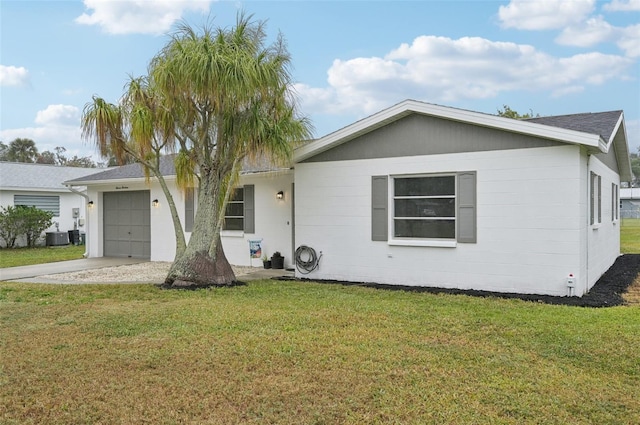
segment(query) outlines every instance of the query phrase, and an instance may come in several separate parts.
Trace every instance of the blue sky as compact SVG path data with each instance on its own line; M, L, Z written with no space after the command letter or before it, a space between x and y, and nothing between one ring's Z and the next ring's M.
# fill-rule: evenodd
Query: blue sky
M116 103L129 76L144 75L149 61L167 41L167 35L180 18L197 27L211 19L215 26L231 27L240 9L253 14L255 19L267 20L267 32L274 40L279 31L286 37L293 60L293 74L302 112L312 120L317 138L405 99L412 99L493 114L505 104L523 113L532 110L542 116L624 109L631 150L640 148L640 0L380 1L255 1L154 0L0 1L0 140L6 143L20 136L33 139L41 151L64 145L70 155L95 155L94 147L81 140L79 126L82 109L94 94Z

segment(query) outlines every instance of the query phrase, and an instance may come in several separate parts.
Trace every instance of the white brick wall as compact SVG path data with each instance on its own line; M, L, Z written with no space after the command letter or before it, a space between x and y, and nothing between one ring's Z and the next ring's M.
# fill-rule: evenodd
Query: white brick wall
M307 277L406 285L417 285L510 292L567 295L566 277L573 272L580 280L581 252L580 243L585 225L580 203L582 186L580 150L577 146L556 147L384 159L296 164L296 245L306 244L323 253L320 268ZM477 220L478 244L459 244L454 248L391 246L386 242L371 242L371 175L450 172L477 171Z

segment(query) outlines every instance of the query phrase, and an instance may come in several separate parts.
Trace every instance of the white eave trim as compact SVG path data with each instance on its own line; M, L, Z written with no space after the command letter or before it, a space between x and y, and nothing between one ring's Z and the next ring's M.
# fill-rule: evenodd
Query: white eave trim
M26 192L36 192L59 193L72 193L66 186L62 186L59 188L49 188L27 187L4 186L0 189L3 191Z
M97 185L120 184L129 184L146 183L147 179L144 177L128 177L130 178L108 179L99 180L79 181L68 181L62 182L66 186L93 186ZM176 176L174 174L169 176L164 176L164 180L175 180ZM153 175L149 176L149 181L157 180L157 177Z
M507 131L573 144L578 144L599 149L605 153L607 142L597 135L545 125L482 113L407 100L354 123L297 149L294 154L294 162L299 162L318 154L389 123L397 120L411 113L416 113Z

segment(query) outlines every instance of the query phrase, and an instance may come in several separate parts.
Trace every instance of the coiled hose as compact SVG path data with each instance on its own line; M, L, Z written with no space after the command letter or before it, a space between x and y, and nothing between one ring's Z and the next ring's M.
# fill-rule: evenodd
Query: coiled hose
M296 249L295 254L295 259L296 267L299 272L303 274L308 274L315 270L319 265L320 260L322 257L322 252L319 258L314 249L305 245L301 245Z

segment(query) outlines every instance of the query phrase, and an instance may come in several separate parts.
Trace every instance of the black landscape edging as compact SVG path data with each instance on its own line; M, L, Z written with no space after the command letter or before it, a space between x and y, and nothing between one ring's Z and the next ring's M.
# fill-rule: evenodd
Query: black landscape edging
M271 278L277 280L297 280L303 282L313 282L337 284L348 286L358 286L388 290L402 290L400 291L440 294L464 295L480 297L492 297L521 300L556 305L562 305L584 307L611 307L625 304L622 296L640 273L640 254L624 254L617 258L613 265L605 272L587 294L581 297L557 296L530 294L521 294L473 290L453 289L430 287L381 284L366 282L352 282L329 280L321 280L305 278L298 279L290 278Z

